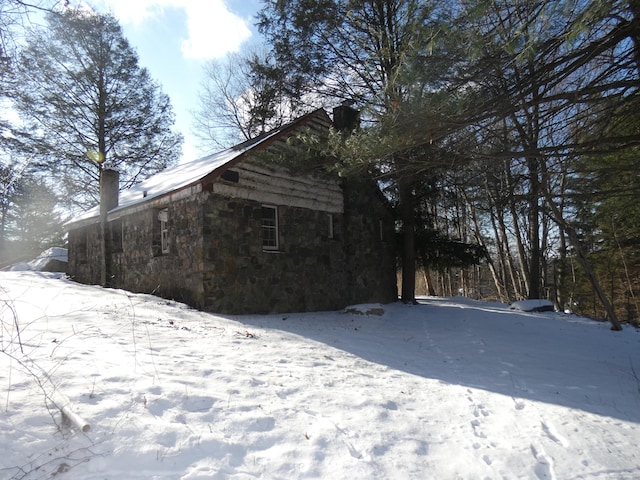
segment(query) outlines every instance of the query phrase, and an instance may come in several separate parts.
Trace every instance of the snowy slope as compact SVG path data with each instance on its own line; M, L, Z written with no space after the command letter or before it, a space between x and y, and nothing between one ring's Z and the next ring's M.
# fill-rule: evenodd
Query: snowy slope
M508 306L457 299L425 299L417 306L385 305L383 315L331 312L259 316L223 316L207 314L155 297L80 285L51 275L33 272L0 272L2 330L0 360L0 479L8 479L334 479L640 479L640 333L632 328L612 333L608 325L557 313L509 312ZM67 397L74 412L92 426L88 433L61 422L61 415L49 399L55 390ZM23 351L19 348L17 324Z

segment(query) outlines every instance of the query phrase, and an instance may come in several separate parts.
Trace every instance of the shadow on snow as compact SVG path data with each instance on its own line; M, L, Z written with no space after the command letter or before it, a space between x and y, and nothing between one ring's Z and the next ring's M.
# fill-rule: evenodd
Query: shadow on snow
M449 300L430 298L412 306L397 304L384 305L384 315L337 314L333 312L235 316L219 316L241 322L248 327L282 330L347 352L368 361L411 374L448 383L482 389L511 397L516 401L526 399L588 411L592 413L640 423L640 331L612 332L607 324L558 313L530 313L509 311L505 307L462 299Z

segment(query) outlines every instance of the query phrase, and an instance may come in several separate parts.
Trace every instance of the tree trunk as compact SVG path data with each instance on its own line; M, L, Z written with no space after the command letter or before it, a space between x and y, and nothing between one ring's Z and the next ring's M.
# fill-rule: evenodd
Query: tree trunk
M504 283L501 278L496 268L491 255L487 255L486 260L491 274L498 298L504 302L508 300L508 295L506 291ZM486 245L482 239L478 234L476 237L479 245L486 249Z
M411 182L407 179L401 178L399 182L399 205L400 217L402 224L402 283L401 300L405 303L416 303L415 296L416 255L415 248L415 229L414 206L414 197Z
M428 268L429 267L424 266L425 264L426 266L425 260L423 257L423 274L428 296L436 296L436 294L430 272Z
M530 252L529 267L526 272L528 289L528 299L534 299L541 298L540 285L541 274L540 267L541 263L540 234L540 198L539 166L540 160L537 158L529 158L527 161L530 177L529 208L529 246Z
M511 282L515 299L519 300L525 297L521 280L518 274L514 259L511 252L505 219L502 212L500 212L497 218L500 236L499 242L501 243L504 254L505 266ZM518 248L523 244L517 239Z
M7 210L8 210L6 206L3 203L0 207L0 257L4 253L5 243L5 239Z
M612 325L612 330L618 331L622 329L621 325L609 300L600 284L596 274L586 256L580 243L578 234L574 229L565 225L564 227L570 242L575 249L579 260L586 273L595 293L602 304L607 314L608 319Z
M529 261L525 251L522 232L521 234L520 223L518 216L518 209L516 205L514 196L510 195L508 202L514 234L520 267L521 279L525 281L524 293L519 281L513 284L516 289L517 298L529 297L530 287L528 283L530 277L528 273L529 271ZM509 165L506 165L506 172L508 180L509 190L513 190L515 187ZM501 221L500 225L503 237L507 243L508 250L508 237L506 234L506 226L503 217L499 216ZM512 274L515 267L512 260L511 264Z
M500 277L492 258L488 253L488 249L481 232L477 216L476 210L463 190L462 191L463 196L471 213L471 219L473 223L473 235L476 241L487 253L486 259L494 284L498 298L504 302L508 300L508 294L505 287L504 282ZM496 239L498 251L499 259L502 259L501 250L498 243L498 237L493 214L491 214L491 221Z
M546 195L546 201L555 222L559 224L564 230L570 243L576 252L578 260L584 269L587 276L591 284L595 294L600 301L607 314L607 318L612 325L611 329L619 332L622 328L611 303L600 283L597 276L590 263L583 248L578 235L574 228L570 226L566 220L561 215L557 206L553 201L549 192L547 190Z
M554 275L555 279L555 296L557 305L561 310L570 309L572 303L571 296L567 294L566 288L567 282L567 252L566 237L563 226L559 225L559 236L560 240L559 253L559 259L556 266Z

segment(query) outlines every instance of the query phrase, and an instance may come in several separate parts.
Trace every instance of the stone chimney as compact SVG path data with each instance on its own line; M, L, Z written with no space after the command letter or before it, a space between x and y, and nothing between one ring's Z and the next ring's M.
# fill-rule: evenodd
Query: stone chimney
M119 200L119 171L109 168L105 168L100 171L100 207L105 213L118 206Z
M360 124L360 112L351 106L354 103L349 101L345 101L340 105L333 108L333 123L336 130L349 132L358 128Z

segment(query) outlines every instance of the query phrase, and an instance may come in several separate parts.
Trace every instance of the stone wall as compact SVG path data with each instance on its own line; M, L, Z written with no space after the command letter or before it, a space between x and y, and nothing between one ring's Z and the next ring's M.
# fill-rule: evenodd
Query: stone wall
M345 246L348 266L347 277L347 290L349 297L346 303L368 303L373 302L388 303L396 301L398 297L396 269L395 223L392 212L376 186L364 180L350 179L344 182L343 188L345 199Z
M77 282L88 284L100 284L100 271L101 265L99 261L102 256L101 249L101 239L99 223L95 223L85 227L71 230L69 231L68 242L68 275Z
M261 237L262 203L246 200L223 198L212 195L204 205L204 244L205 266L204 280L205 308L212 311L239 313L266 313L273 312L330 310L343 307L346 269L343 245L342 215L334 213L334 238L329 238L328 213L310 209L278 205L279 247L276 251L263 250Z
M111 220L108 231L111 253L110 283L114 287L171 298L205 310L232 314L333 310L355 303L388 302L397 300L393 217L376 190L370 185L350 181L344 187L344 212L339 213L274 203L278 210L279 248L274 251L262 249L262 201L227 197L204 191L173 201L152 202L146 207ZM96 284L100 282L100 229L97 223L69 232L69 273L77 281ZM167 209L169 253L161 253L159 212ZM329 214L334 228L329 229Z
M107 230L111 253L110 275L107 285L136 292L150 293L184 302L197 307L202 307L203 296L202 281L203 258L202 253L202 216L201 201L196 195L188 198L164 204L156 204L148 208L110 221ZM82 283L100 284L100 227L97 223L69 232L69 273L73 279ZM160 246L160 229L159 212L166 208L167 214L169 253L162 253Z
M203 307L202 273L203 269L202 242L202 219L199 194L188 198L164 204L156 204L151 208L122 218L123 236L123 252L113 254L114 285L133 291L150 293L184 302L197 307ZM168 239L169 252L163 253L161 248L160 212L166 208Z
M340 309L351 303L392 302L397 300L394 220L391 211L374 186L359 182L351 182L344 186L345 198L345 213L331 213L333 232L329 228L329 212L282 205L278 205L279 247L277 251L263 251L261 240L261 213L262 203L249 200L233 199L211 195L204 206L204 305L207 310L231 313L262 313L296 311L315 311Z

